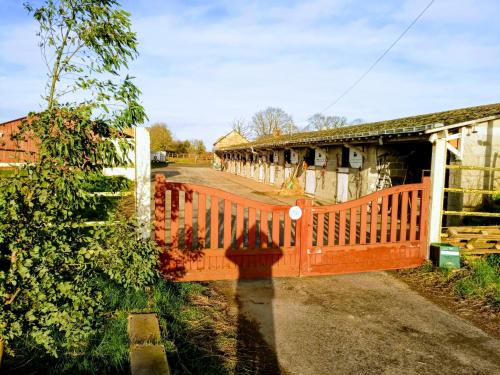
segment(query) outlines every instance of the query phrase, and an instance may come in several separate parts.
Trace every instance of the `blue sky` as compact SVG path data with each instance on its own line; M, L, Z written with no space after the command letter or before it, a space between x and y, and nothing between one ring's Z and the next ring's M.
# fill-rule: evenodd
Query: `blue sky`
M428 0L371 1L325 0L295 1L192 1L128 0L121 3L131 12L134 28L138 35L140 56L130 67L143 93L143 102L149 117L149 123L166 122L178 138L201 138L209 145L218 137L229 130L232 120L238 118L249 120L255 112L268 106L282 107L302 127L309 116L324 109L376 59L427 4ZM500 23L495 21L495 15L500 14L500 2L493 0L437 0L424 16L368 76L340 102L326 113L372 121L500 101ZM19 117L31 110L39 110L46 74L37 46L36 25L23 9L21 0L0 0L0 121Z

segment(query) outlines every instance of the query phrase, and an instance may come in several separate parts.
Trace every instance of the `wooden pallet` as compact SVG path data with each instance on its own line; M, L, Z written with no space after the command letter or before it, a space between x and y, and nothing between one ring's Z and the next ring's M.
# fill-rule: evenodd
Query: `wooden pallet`
M453 245L461 248L464 253L471 254L479 254L500 253L500 226L473 226L469 227L452 227L444 228L442 235L442 240Z

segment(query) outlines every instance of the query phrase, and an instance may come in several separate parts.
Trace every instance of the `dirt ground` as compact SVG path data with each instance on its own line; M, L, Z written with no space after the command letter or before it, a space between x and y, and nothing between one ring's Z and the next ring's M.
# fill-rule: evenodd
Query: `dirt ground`
M238 337L242 354L247 356L253 342L266 342L271 350L259 354L259 345L255 344L255 363L266 362L266 366L252 373L273 374L393 374L500 374L500 341L491 335L421 295L389 273L378 272L360 274L319 277L227 282L211 282L210 286L225 295L239 315L238 322ZM283 197L274 195L275 188L245 178L211 170L207 168L170 167L162 171L170 180L196 183L215 187L268 203L293 204L297 197Z
M275 359L284 374L500 374L500 341L485 333L468 322L444 310L410 289L407 285L386 272L320 277L228 282L212 282L212 286L234 301L241 315L253 322L259 328L255 335L261 335L277 355ZM249 338L239 337L245 342ZM238 332L245 332L243 326Z

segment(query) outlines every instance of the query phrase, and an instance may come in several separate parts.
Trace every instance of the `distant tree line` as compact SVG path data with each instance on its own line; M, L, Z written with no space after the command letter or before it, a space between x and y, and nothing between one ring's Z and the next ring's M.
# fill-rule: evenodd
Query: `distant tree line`
M248 139L259 139L268 136L295 133L301 131L308 131L332 129L350 125L356 125L364 123L364 120L359 118L350 121L345 117L332 115L328 116L320 113L316 113L307 120L308 125L301 129L295 124L292 117L281 108L273 107L269 107L254 114L250 122L243 119L234 119L231 125L232 129Z
M149 128L151 143L151 151L169 151L181 154L187 154L191 153L200 155L206 153L206 148L203 141L201 139L183 140L179 140L175 139L172 132L165 123L158 122L152 125Z

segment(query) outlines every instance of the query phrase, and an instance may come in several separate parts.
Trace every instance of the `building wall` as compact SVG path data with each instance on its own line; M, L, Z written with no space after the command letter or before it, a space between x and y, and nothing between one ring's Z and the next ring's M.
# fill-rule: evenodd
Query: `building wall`
M381 188L404 183L421 182L422 169L430 169L431 147L430 142L417 142L409 143L405 142L401 144L392 144L382 145L373 143L369 144L354 145L355 149L363 155L361 168L352 168L348 161L349 148L342 145L336 145L320 147L326 154L326 166L308 166L309 170L313 171L315 179L315 187L314 196L319 199L332 202L338 202L337 190L339 167L348 168L348 188L347 199L352 200L371 193ZM275 175L274 186L278 188L282 187L285 180L285 167L290 166L293 172L298 167L297 180L304 191L306 186L306 172L304 168L304 162L308 148L293 148L298 155L298 164L286 164L284 159L285 149L278 149L278 161L274 163L275 169ZM244 175L241 171L246 166L246 177L251 178L250 168L255 168L253 179L259 182L259 165L264 165L265 178L263 183L270 183L271 162L269 158L271 151L262 151L259 156L265 156L266 161L250 162L244 163L243 161L229 160L229 171L237 170L233 163L241 163L239 175Z
M464 154L462 160L457 160L454 156L450 157L449 163L465 166L494 167L500 167L500 120L493 120L476 125L475 130L472 128L463 130L464 134ZM463 188L487 190L500 190L500 173L492 171L472 170L449 170L448 175L448 187L455 188ZM468 211L477 210L489 197L485 195L473 193L448 193L447 199L445 203L447 210L456 211ZM460 224L462 220L459 216L447 216L446 223L451 226Z
M219 150L223 148L228 147L239 144L246 143L249 141L236 131L232 131L227 134L215 142L213 146L214 154L214 164L223 166L225 162L224 158L222 157L221 153L217 152Z
M11 135L17 133L23 119L19 119L0 124L0 163L4 164L7 163L22 163L28 161L32 161L36 158L34 154L37 150L36 142L31 138L27 137L26 141L15 141L11 140Z

